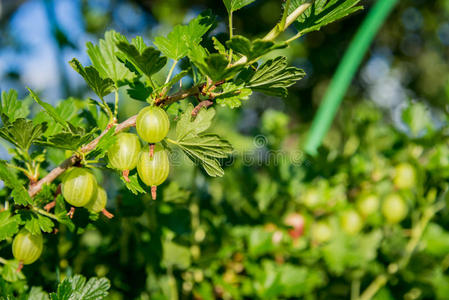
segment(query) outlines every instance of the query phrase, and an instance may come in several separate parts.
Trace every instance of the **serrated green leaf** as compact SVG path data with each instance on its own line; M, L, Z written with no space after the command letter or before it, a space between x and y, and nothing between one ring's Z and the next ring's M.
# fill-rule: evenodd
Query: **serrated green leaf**
M137 195L140 193L146 193L146 192L143 186L140 184L139 179L137 173L135 173L133 174L128 176L130 182L127 182L122 176L120 177L121 179L124 183L128 190L129 189L133 194Z
M16 260L8 260L6 264L4 264L1 268L1 277L7 281L12 282L16 282L16 281L25 279L25 277L22 272L17 272L17 270L19 266L19 262Z
M29 195L27 191L21 182L16 176L16 175L8 170L7 166L5 161L0 161L0 179L4 181L4 184L8 187L12 189L11 195L17 205L24 205L31 204L32 200Z
M11 237L16 234L19 230L20 217L17 215L11 216L11 212L9 211L3 211L1 212L0 213L0 241L1 241L7 238Z
M287 88L305 76L305 72L302 70L295 67L288 67L287 60L285 57L278 57L274 59L268 60L255 71L249 69L239 74L239 78L245 82L245 86L254 90L260 91L269 95L284 97L287 97Z
M214 18L209 11L207 11L202 13L197 17L192 20L186 25L176 25L173 29L166 37L155 37L154 43L158 49L168 57L173 59L178 60L187 55L190 48L200 43L204 34L210 29L214 22Z
M126 42L126 38L122 35L112 30L105 32L105 37L99 41L99 45L93 45L91 42L87 43L87 52L93 65L103 79L109 78L113 80L118 87L124 84L128 81L132 81L135 76L122 62L120 62L116 55L118 51L116 44L121 41Z
M226 43L228 47L236 52L240 53L247 57L248 61L253 61L258 58L272 51L277 49L281 49L287 47L287 43L275 43L272 41L266 41L258 39L251 41L245 37L238 35L234 36L228 41Z
M298 31L302 34L318 30L322 27L338 20L363 8L364 7L356 5L361 1L359 0L316 0L305 12L298 17L294 25ZM292 0L289 9L289 13L293 12L297 8L309 0Z
M21 211L20 211L18 215L20 216L21 222L28 231L33 234L40 234L43 232L48 232L46 233L52 232L54 225L53 221L47 217L40 215L30 211L23 210Z
M32 287L28 296L27 300L47 300L49 299L49 295L44 291L43 292L42 287Z
M134 45L139 52L140 53L142 53L147 46L144 41L142 37L140 36L136 36L136 37L132 39L132 45Z
M211 108L209 109L204 108L200 110L196 117L192 118L191 114L194 106L190 104L187 108L185 112L181 115L176 127L177 139L175 143L192 161L203 168L211 177L222 176L224 172L220 165L218 159L227 157L232 151L231 145L226 141L222 140L219 136L211 134L201 134L209 128L212 120L215 115L215 110Z
M128 95L133 99L140 101L146 102L147 99L151 94L153 90L150 86L145 86L140 80L136 80L128 83L129 87L127 90Z
M215 50L216 50L221 54L227 55L227 52L225 46L214 36L213 35L212 39Z
M165 88L168 88L172 86L178 82L189 73L189 70L182 70L182 71L178 73L169 80L169 81L158 88L157 91L161 90Z
M109 279L103 278L98 278L94 277L90 279L86 282L86 278L81 275L77 275L65 278L59 285L56 293L53 293L50 295L52 300L98 300L102 299L108 295L108 291L110 287Z
M220 95L215 98L215 100L218 104L232 108L240 107L242 101L248 100L251 94L252 94L252 90L244 87L244 84L238 85L231 82L227 82L220 86Z
M36 142L40 139L47 128L47 123L35 124L31 121L21 118L15 120L13 124L9 123L7 126L0 128L0 136L13 144L17 147L21 149L26 152L30 147L32 143Z
M138 70L140 74L144 74L149 77L161 70L165 65L167 61L166 57L161 56L161 52L152 47L147 47L141 52L137 49L135 45L127 43L129 41L121 41L116 44L118 48L124 55L119 57L124 61L128 60L137 70Z
M79 127L83 125L83 119L80 115L80 110L77 104L75 99L71 98L62 101L61 100L55 108L56 113L63 119L69 123L75 126ZM41 111L33 118L33 122L37 123L47 123L48 126L43 135L47 137L54 135L62 131L67 129L58 123L45 111ZM98 102L94 101L97 106Z
M89 132L85 132L84 128L73 128L72 126L71 131L63 131L39 141L35 142L41 145L53 147L61 149L70 150L76 150L83 145L84 145L90 141L95 137L95 132L99 129L95 128Z
M97 145L93 151L89 152L88 156L86 157L89 159L98 159L103 158L106 154L110 146L115 143L116 139L115 130L115 126L109 130L108 131L108 132L101 137Z
M223 2L229 14L244 7L256 1L257 0L223 0Z
M225 79L231 78L237 74L244 66L243 64L237 64L233 66L229 65L228 59L226 55L218 53L208 54L204 48L199 45L191 48L189 53L189 57L194 64L199 70L203 74L209 77L214 81L219 81Z
M31 97L40 105L44 108L47 113L57 122L65 128L69 128L68 124L67 123L58 113L53 106L41 100L37 94L29 88L27 88L30 93Z
M23 102L18 100L18 96L17 91L12 89L8 91L2 91L0 101L0 115L2 115L2 119L4 124L10 122L10 123L14 122L17 118L26 118L29 113L29 108ZM8 118L8 120L4 120L3 114Z
M197 115L193 120L191 114L194 108L192 104L189 104L184 113L180 117L177 123L176 127L176 131L177 139L180 140L187 138L194 137L201 133L205 131L211 126L212 120L215 115L215 111L213 108L205 109L201 109Z
M114 88L114 82L109 78L104 78L106 79L101 78L98 72L95 68L91 66L84 68L80 62L76 59L74 57L69 63L75 71L79 73L84 79L88 85L95 93L101 99L112 92Z

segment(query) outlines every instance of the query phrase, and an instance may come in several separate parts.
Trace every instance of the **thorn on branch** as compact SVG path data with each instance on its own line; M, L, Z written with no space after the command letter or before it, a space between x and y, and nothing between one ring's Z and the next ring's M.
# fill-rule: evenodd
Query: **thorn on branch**
M50 210L56 206L56 201L51 201L51 202L47 204L44 206L44 210L48 211L46 212L50 212Z
M196 117L201 109L201 108L205 107L206 108L212 105L215 102L213 102L209 100L205 100L203 101L202 101L193 109L191 115L193 116L191 117Z
M72 219L74 215L75 211L75 207L72 206L70 209L71 210L67 213L67 217L68 215L70 219Z

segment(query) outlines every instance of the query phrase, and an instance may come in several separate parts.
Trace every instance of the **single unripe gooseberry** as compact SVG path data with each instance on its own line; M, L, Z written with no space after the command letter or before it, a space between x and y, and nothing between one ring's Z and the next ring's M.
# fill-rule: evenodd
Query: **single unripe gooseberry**
M97 182L94 176L91 172L84 168L76 167L68 171L68 172L64 177L61 187L62 194L64 198L67 202L73 206L80 207L84 206L95 196L97 187Z
M40 256L42 252L43 248L43 238L41 234L31 234L27 229L22 229L14 238L12 245L12 249L13 255L21 264L30 264L36 261ZM22 268L19 266L19 270Z
M138 136L134 134L130 133L119 133L115 142L108 150L108 157L110 165L114 168L122 171L125 180L129 182L128 175L130 170L134 169L137 164L138 155L141 149L141 145Z
M356 205L357 209L359 212L363 217L367 217L378 211L379 207L379 199L377 195L375 194L364 194L357 199Z
M105 190L105 189L100 186L97 186L96 193L88 204L85 205L85 208L95 213L103 213L107 218L111 218L115 216L105 209L107 202L107 194Z
M411 164L407 163L401 163L396 166L395 167L394 172L394 176L393 181L396 188L401 189L409 189L415 186L416 184L416 173L415 169Z
M169 119L167 114L164 110L159 107L155 106L148 106L140 111L137 117L136 122L136 129L139 136L145 141L149 143L155 143L159 142L166 137L169 130L170 124Z
M408 210L407 206L405 202L401 196L397 194L389 194L384 200L382 204L382 213L388 223L394 224L400 222L406 217Z
M140 152L137 164L137 170L140 178L146 185L151 186L152 198L155 199L156 197L156 187L164 182L168 176L169 172L169 159L167 153L161 145L155 145L153 156L150 156L149 151L145 150Z
M107 196L106 192L101 186L97 186L96 194L95 195L85 206L85 208L95 213L98 213L102 211L106 206L107 200Z
M331 238L332 234L332 230L329 224L325 221L319 221L314 224L313 225L311 229L311 235L312 241L319 243L323 243L327 241Z
M340 219L340 224L344 232L351 235L357 234L362 228L363 227L363 223L362 219L358 213L353 209L349 209L351 210L344 211Z

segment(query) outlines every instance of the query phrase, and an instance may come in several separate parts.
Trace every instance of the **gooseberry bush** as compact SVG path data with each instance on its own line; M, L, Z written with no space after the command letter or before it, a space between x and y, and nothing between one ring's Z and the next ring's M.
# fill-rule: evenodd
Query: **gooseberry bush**
M449 241L445 223L449 149L444 141L444 133L432 125L432 117L420 128L412 120L429 114L422 105L412 104L404 113L404 120L409 126L409 135L384 123L380 112L365 103L345 112L337 132L338 140L326 144L315 157L303 156L298 164L285 159L259 167L248 165L232 148L250 147L246 139L231 128L220 128L221 120L214 107L219 107L222 115L263 94L285 98L289 87L304 77L305 73L276 52L302 36L361 9L358 0L285 0L278 24L262 38L251 39L233 33L232 14L256 0L223 0L229 14L227 39L218 30L218 22L210 11L201 13L187 24L177 25L168 35L155 37L149 44L140 36L129 39L116 31L107 31L97 44L87 43L87 52L92 65L84 67L75 57L69 63L93 92L88 99L69 98L54 106L42 100L38 93L29 89L30 98L19 100L16 90L2 91L0 113L1 121L0 136L9 143L11 159L0 162L0 177L4 184L1 194L0 231L0 297L6 299L102 299L108 295L114 299L349 299L443 299L448 293ZM261 131L267 138L266 150L277 151L288 137L285 129L289 117L279 112L265 111ZM138 101L144 106L138 114L120 121L118 112L124 101ZM31 108L30 97L39 105L40 111ZM188 158L193 164L178 164L182 157ZM285 31L292 26L297 32L292 36ZM287 149L291 155L298 150Z

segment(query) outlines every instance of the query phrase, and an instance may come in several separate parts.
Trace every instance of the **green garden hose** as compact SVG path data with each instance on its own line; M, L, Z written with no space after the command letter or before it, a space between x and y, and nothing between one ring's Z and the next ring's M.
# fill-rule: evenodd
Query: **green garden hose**
M364 56L377 32L387 17L394 7L398 0L378 0L366 17L352 41L343 58L334 76L315 117L307 137L304 149L308 154L315 155L317 150L330 127L340 104Z

